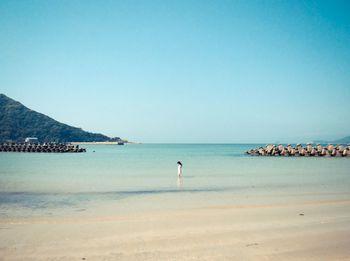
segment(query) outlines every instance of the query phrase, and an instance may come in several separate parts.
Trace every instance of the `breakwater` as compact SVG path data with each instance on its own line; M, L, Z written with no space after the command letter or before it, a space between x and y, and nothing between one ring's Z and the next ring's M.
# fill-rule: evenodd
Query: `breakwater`
M293 146L289 144L285 146L281 144L277 145L269 144L264 147L260 147L246 151L246 154L253 156L292 156L296 157L300 156L309 157L350 157L350 144L344 145L339 144L335 145L331 144L323 146L320 144L315 145L307 144L304 146L300 144Z
M85 148L80 148L79 145L74 146L74 145L62 143L45 143L41 144L27 143L4 143L0 144L0 152L17 152L38 153L77 153L86 152Z

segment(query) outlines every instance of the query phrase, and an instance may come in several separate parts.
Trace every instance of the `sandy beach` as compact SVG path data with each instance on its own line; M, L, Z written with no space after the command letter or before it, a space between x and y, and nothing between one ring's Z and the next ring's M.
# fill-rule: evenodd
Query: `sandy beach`
M73 145L121 145L117 143L119 142L109 141L106 141L102 142L69 142ZM124 144L142 144L141 142L125 141L121 142Z
M0 0L0 188L0 261L313 261L350 261L350 120L348 107L350 99L350 0L295 1L243 0L204 1L40 0Z
M69 142L73 145L118 145L118 142L112 142L107 141L103 142Z
M320 261L350 260L350 180L349 173L350 161L346 158L286 158L242 156L250 145L168 145L157 144L137 146L119 146L85 145L89 148L85 154L33 154L5 153L0 159L0 260L27 260L31 261L58 260L255 260L277 260ZM185 161L183 178L177 178L176 158Z
M87 216L83 215L72 217L0 218L0 252L1 260L350 260L350 200L340 200L308 201L294 204L275 204L210 206L203 208L197 208L137 213L125 215Z

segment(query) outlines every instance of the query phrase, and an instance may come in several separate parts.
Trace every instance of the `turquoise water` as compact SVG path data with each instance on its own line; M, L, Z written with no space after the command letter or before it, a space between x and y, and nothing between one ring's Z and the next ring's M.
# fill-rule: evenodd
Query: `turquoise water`
M183 207L203 206L223 204L243 204L259 202L267 197L284 202L299 199L332 199L332 197L349 199L350 189L350 158L323 158L251 157L244 154L246 150L257 147L258 144L143 144L122 146L104 145L86 145L87 153L67 154L5 153L0 153L0 216L42 215L62 213L94 211L103 205L104 211L122 209L142 208ZM183 179L177 179L177 160L183 161Z

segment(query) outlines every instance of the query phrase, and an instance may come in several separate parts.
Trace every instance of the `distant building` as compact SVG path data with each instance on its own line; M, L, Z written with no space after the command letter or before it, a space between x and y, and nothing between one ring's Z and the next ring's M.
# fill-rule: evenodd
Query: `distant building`
M28 137L25 139L25 143L38 143L38 138L32 137Z

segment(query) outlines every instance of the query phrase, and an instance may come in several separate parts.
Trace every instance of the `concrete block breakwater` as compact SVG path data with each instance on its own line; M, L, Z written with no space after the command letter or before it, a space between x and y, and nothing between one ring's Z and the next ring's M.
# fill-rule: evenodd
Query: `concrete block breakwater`
M85 152L87 151L83 148L79 148L79 145L73 146L75 145L60 143L45 143L41 144L25 143L4 143L0 144L0 152L17 152L38 153L77 153Z
M335 145L330 144L323 147L320 143L316 145L308 144L305 146L298 144L295 146L290 145L285 146L280 144L279 145L269 144L264 147L257 148L246 151L246 154L253 156L294 156L317 157L350 157L350 144L344 145L339 144Z

